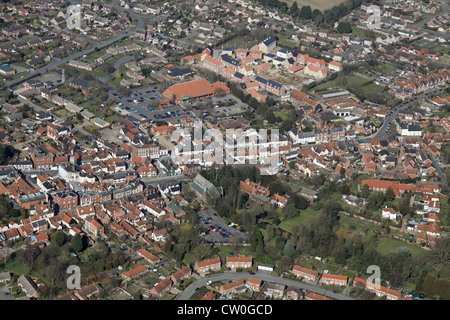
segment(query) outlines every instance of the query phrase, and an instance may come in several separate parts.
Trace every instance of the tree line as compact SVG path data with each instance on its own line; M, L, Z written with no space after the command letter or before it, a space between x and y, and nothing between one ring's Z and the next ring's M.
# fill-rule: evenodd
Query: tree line
M361 0L348 0L330 9L324 10L323 12L318 9L312 10L311 6L307 5L300 8L295 0L289 9L287 3L277 0L258 0L258 2L264 6L277 9L284 14L289 14L293 19L309 20L313 22L318 26L325 27L332 25L341 18L348 14L353 10L361 6L362 2L366 2L376 4L379 0L371 0L367 1ZM348 25L343 25L341 31L348 31Z

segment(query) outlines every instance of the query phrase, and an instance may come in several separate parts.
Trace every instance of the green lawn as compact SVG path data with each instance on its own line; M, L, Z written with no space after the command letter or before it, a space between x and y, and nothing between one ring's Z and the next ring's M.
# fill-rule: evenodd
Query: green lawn
M384 73L388 73L393 72L397 70L397 67L394 65L390 63L386 62L380 62L375 69L376 71L380 71Z
M404 247L408 248L411 253L412 256L416 256L425 254L427 251L419 246L407 243L399 240L386 238L379 241L377 248L378 251L383 254L386 255L386 254L395 253L398 248L400 247Z
M318 86L313 89L316 90L321 90L336 87L342 88L346 88L350 87L354 85L359 85L366 89L364 91L379 92L384 91L384 87L375 84L371 81L356 75L349 75L344 77L344 83L342 83L337 79L327 82Z
M274 113L276 117L277 116L280 117L283 121L289 119L289 115L284 111L278 111Z
M292 232L292 228L297 225L302 225L307 226L311 224L317 217L320 214L311 207L308 207L307 209L300 211L300 215L296 217L289 219L287 219L280 223L279 227L290 232Z
M289 36L287 37L280 37L278 41L277 40L277 45L280 47L290 49L298 49L299 45L299 44L294 41Z
M235 253L235 246L231 244L232 245L227 245L217 244L216 246L219 250L219 255L224 259L226 259L227 256L231 256L228 254L231 252ZM250 254L249 249L249 247L241 246L239 246L237 250L237 254L242 255L248 255ZM266 230L262 230L260 231L264 231ZM229 242L232 243L232 241Z
M340 272L341 275L348 276L350 278L354 278L356 274L356 272L349 270L342 269Z
M313 259L308 259L305 257L303 257L300 262L298 262L296 263L303 267L314 270L318 270L323 268L324 267L324 263L321 262L321 261Z
M339 88L344 88L344 89L353 85L364 85L370 83L371 81L358 76L350 75L343 77L344 81L342 83L337 79L329 81L312 88L312 90L316 91L328 89L336 87Z
M64 108L62 109L53 111L54 114L59 117L65 119L67 116L68 110Z
M352 34L356 36L358 36L362 38L366 38L366 34L365 36L366 30L357 27L353 27L352 30ZM382 34L375 32L376 37L382 36Z
M226 42L221 45L221 47L240 48L245 48L249 49L255 45L256 44L255 39L250 36L238 36Z
M330 271L328 272L336 273L340 272L341 267L337 265L327 263L323 268L326 270Z
M359 94L367 99L374 93L380 93L384 91L384 87L376 84L369 80L356 75L349 75L347 76L339 77L333 80L328 81L310 89L309 91L317 91L335 88L350 90L357 87Z
M351 210L352 208L344 201L343 196L342 194L333 194L332 197L333 198L341 205L344 211L351 212Z
M194 263L195 265L196 260L194 258L191 254L186 254L183 259L182 262L187 265L191 264L189 263Z
M16 259L12 260L10 260L5 263L4 270L8 271L15 274L20 275L24 274L33 277L35 277L43 281L46 285L50 285L51 283L50 281L34 270L33 270Z

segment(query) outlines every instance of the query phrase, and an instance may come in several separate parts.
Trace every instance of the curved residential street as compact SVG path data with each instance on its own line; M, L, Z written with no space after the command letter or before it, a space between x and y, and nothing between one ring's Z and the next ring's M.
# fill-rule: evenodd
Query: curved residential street
M245 272L225 272L225 273L202 277L197 280L187 287L175 300L189 300L198 288L205 286L208 281L213 281L211 282L228 280L232 281L241 279L254 278L260 279L267 282L271 282L291 286L320 294L338 300L355 300L354 298L340 293L335 293L319 286L302 282L296 280L279 277L266 272L259 271L252 275Z

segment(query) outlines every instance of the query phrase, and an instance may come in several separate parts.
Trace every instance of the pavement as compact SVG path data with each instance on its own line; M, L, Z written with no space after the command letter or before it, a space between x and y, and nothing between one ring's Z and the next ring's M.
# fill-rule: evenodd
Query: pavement
M206 234L203 238L207 241L217 243L227 243L232 242L234 238L238 238L241 240L248 241L248 237L237 229L231 227L219 216L216 213L212 208L208 207L199 213L200 214L199 218L203 218L205 221L200 220L200 225L208 229ZM231 237L223 237L219 232L214 232L210 227L217 228L217 226L221 228L226 231L231 233Z
M439 88L422 94L411 99L405 101L396 107L392 109L392 112L388 113L383 123L375 134L357 140L365 139L378 138L383 138L389 135L389 128L392 122L396 117L399 112L404 110L421 100L429 98L433 96L441 94L445 92L446 88Z
M10 293L9 289L5 286L0 286L0 301L9 300L15 300L14 296Z

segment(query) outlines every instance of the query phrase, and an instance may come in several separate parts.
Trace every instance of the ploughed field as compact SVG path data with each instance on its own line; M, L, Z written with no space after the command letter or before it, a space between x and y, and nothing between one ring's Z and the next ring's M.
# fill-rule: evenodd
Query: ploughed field
M330 9L341 4L342 3L346 1L344 0L283 0L285 1L282 1L287 3L289 7L296 1L299 8L309 5L310 6L312 10L317 9L318 9L323 12L325 10Z

